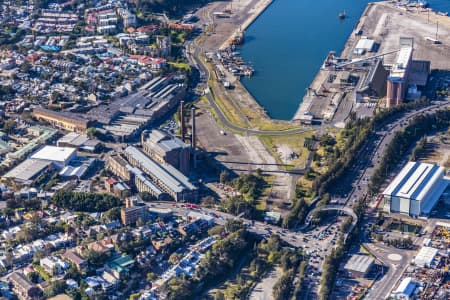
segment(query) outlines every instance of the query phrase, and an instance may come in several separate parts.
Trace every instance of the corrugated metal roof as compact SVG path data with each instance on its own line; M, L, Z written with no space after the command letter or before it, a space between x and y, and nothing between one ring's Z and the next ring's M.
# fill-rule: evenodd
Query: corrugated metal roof
M438 252L438 249L431 247L429 247L423 246L418 253L415 258L415 263L420 266L429 265L431 264L434 258Z
M159 147L165 152L166 152L179 148L184 148L188 147L187 145L178 138L165 133L159 130L155 129L154 129L150 131L149 132L149 136L148 141L154 145L154 146Z
M150 179L146 177L142 171L138 168L128 165L127 167L129 171L133 173L139 180L153 191L156 196L160 196L163 192L162 190L153 183Z
M412 47L403 47L399 52L396 63L394 65L391 71L391 73L389 77L392 79L403 79L405 76L405 72L408 66L408 64L412 56L413 51Z
M181 192L185 189L192 190L196 189L183 174L174 168L170 166L163 166L159 164L143 153L134 146L128 146L125 150L126 153L134 159L139 162L140 167L147 172L151 173L165 184L168 188L177 193Z
M69 133L58 140L57 143L66 143L77 146L80 146L89 140L89 138L85 135L80 134L73 132L71 132Z
M434 188L438 187L439 182L443 177L445 173L445 169L443 167L427 163L409 162L402 170L385 190L383 194L422 201L425 197L431 193Z
M2 177L8 178L17 179L15 180L25 181L29 180L34 177L40 172L52 163L48 161L37 160L33 159L27 159L4 175Z
M413 292L416 286L417 285L413 282L411 277L406 277L408 278L403 279L399 286L398 287L395 292L395 294L402 294L410 296Z
M366 273L370 267L371 267L374 262L374 258L371 257L367 255L353 255L344 266L344 269L351 271L363 273Z

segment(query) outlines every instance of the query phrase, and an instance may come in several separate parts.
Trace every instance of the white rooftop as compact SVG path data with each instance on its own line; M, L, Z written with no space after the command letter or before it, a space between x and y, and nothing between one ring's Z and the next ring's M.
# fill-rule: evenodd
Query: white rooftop
M368 51L372 51L375 44L375 41L371 39L363 38L361 39L360 39L355 47L355 51L356 50L362 49Z
M391 71L390 77L392 77L402 79L404 78L406 69L407 69L408 64L412 56L413 50L413 48L408 46L409 47L405 47L401 48L398 54L397 60L393 67Z
M411 296L414 291L416 284L413 282L411 277L404 278L394 293L396 294L400 294L404 295Z
M422 267L426 265L428 265L429 266L432 262L438 251L438 249L431 247L427 247L425 246L421 248L415 259L415 264Z
M72 156L76 151L76 149L68 147L67 147L45 146L39 150L32 155L31 158L34 159L59 162L65 162L72 157Z
M413 162L408 162L407 164L383 192L384 195L388 195L421 201L432 192L437 183L442 180L446 170L442 167L434 164Z

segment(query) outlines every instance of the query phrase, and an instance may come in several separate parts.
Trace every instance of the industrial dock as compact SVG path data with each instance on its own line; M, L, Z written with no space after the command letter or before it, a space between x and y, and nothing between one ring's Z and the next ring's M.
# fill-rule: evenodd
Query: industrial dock
M445 70L450 70L450 18L442 14L419 6L397 5L387 2L369 3L356 25L340 55L331 51L325 59L324 63L309 87L293 119L305 123L315 119L331 122L338 127L342 126L351 110L355 110L360 116L371 116L376 106L385 106L386 86L386 79L389 73L398 61L403 44L406 40L411 43L413 62L414 83L418 90L414 92L420 95L421 86L426 84L429 71L434 69ZM366 93L370 86L371 93Z

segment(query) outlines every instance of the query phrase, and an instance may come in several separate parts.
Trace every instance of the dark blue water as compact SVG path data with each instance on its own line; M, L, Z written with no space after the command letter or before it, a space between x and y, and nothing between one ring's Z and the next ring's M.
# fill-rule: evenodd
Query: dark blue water
M267 111L272 118L289 120L293 117L307 88L313 79L328 52L334 50L340 53L369 0L274 0L271 6L246 30L245 45L239 50L244 60L252 63L256 71L252 78L243 78L242 82L248 90ZM450 11L450 0L429 0L430 6L437 11ZM344 9L348 18L342 21L338 19L338 15Z

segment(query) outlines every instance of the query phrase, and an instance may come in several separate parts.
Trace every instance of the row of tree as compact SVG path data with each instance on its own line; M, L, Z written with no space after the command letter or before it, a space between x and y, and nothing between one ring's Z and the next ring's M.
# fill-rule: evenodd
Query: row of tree
M403 131L397 132L391 142L388 146L380 162L371 179L369 187L369 192L372 194L377 193L379 189L387 177L393 170L405 157L407 153L411 148L411 145L433 131L440 131L448 128L450 124L450 110L439 110L435 112L436 113L420 115L414 118Z
M309 210L309 206L308 203L303 199L305 198L295 199L293 205L289 212L283 219L282 227L291 229L292 228L296 228L296 227L304 222Z
M426 145L427 141L426 137L423 137L416 145L414 148L410 157L410 161L415 161L417 160L425 154L426 150Z
M279 264L282 256L281 253L282 248L279 236L273 234L269 239L261 241L261 242L253 247L253 251L248 252L249 258L249 263L239 271L235 278L225 284L226 288L217 292L214 296L214 300L235 299L248 299L249 295L255 286L268 272L274 268L275 264Z
M358 237L358 227L362 220L366 209L365 200L362 198L358 200L353 209L358 218L358 222L356 228L347 238L344 243L344 237L346 233L344 230L346 226L343 225L341 228L342 231L340 236L337 241L335 248L331 252L329 256L327 256L322 267L321 286L319 295L321 300L325 300L332 299L332 294L336 281L338 271L340 265L345 257L345 254L350 246L353 242L351 241Z
M306 265L306 261L305 256L301 250L295 250L288 248L283 248L280 259L280 265L283 270L283 274L275 284L273 288L272 294L275 300L293 299L300 299L302 295L302 284L301 282L303 278Z
M202 4L208 2L205 0L137 0L135 3L137 12L141 12L148 13L156 11L166 11L171 14L178 14L182 11L190 7L193 5L197 5Z
M329 135L325 135L321 138L320 143L327 151L327 159L328 171L317 177L313 183L313 189L319 196L329 191L330 188L339 184L357 158L357 154L363 147L375 130L383 126L387 122L410 110L416 110L430 103L427 98L423 98L417 101L403 104L384 110L380 111L372 118L357 118L356 113L351 113L344 129L341 133L344 138L344 144L338 146Z
M352 114L344 129L341 133L345 143L341 146L334 145L334 142L327 137L325 141L321 141L321 144L326 145L328 150L327 159L328 168L326 172L317 177L313 182L313 189L318 195L322 195L329 191L331 187L335 186L341 182L343 177L346 176L349 169L357 158L357 154L368 139L372 131L371 120L368 118L361 119Z

